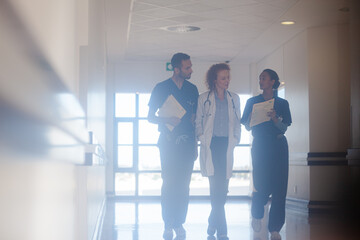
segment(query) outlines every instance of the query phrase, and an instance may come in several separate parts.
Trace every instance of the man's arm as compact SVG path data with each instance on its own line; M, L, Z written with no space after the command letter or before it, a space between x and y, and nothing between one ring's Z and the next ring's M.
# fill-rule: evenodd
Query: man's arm
M148 120L150 123L159 124L169 124L175 127L176 126L181 122L181 119L176 117L162 117L156 116L156 113L157 109L149 108L148 116Z

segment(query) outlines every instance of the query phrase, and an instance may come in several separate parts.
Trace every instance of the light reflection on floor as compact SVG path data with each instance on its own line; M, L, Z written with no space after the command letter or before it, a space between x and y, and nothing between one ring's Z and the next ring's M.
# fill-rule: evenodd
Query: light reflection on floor
M102 240L162 240L163 225L161 217L161 211L160 202L154 202L143 202L139 203L123 202L109 202L103 228ZM353 235L345 237L342 233L338 234L338 220L325 216L321 216L309 218L306 216L287 212L286 223L280 233L283 240L322 240L359 239ZM269 240L269 234L267 230L267 216L263 220L263 227L261 233L254 233L251 228L250 224L251 220L250 215L250 201L229 201L226 205L226 210L228 226L228 235L231 240ZM210 211L210 204L207 202L195 202L190 202L187 218L187 222L183 225L187 231L187 240L206 240L207 218ZM266 208L266 214L268 214L268 205Z

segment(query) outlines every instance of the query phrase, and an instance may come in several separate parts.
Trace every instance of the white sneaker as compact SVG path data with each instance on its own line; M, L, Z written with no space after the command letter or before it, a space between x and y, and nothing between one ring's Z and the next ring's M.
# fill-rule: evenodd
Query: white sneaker
M163 235L163 239L166 240L173 240L173 229L169 228L170 229L165 229Z
M255 232L260 232L262 227L261 219L252 218L252 224L251 222L252 227Z
M183 227L183 226L178 227L180 228L174 228L175 234L176 232L176 236L175 240L185 240L186 238L186 231Z
M281 234L280 236L279 232L274 232L276 231L269 233L271 234L271 238L269 239L274 240L281 240Z

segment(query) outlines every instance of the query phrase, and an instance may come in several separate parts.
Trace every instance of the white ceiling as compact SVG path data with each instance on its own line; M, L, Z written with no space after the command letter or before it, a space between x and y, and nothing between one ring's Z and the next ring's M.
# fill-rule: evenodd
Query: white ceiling
M306 28L348 22L348 13L340 12L338 9L348 6L348 0L107 0L106 12L107 18L107 46L109 59L116 61L120 59L144 61L145 60L156 60L167 61L173 53L180 51L187 53L194 59L202 61L236 61L246 63L257 61ZM163 30L166 26L188 25L200 27L201 31L182 33L176 33ZM295 20L296 24L292 26L284 26L280 24L280 20Z

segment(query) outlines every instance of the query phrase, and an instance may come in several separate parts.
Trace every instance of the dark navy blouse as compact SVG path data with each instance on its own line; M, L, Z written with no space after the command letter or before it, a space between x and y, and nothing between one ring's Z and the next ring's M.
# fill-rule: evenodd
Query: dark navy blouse
M283 133L280 129L276 127L271 119L268 121L252 127L252 135L255 137L264 136L276 136ZM292 120L288 101L279 97L275 97L274 106L277 116L281 118L284 125L291 126ZM253 106L255 103L265 102L265 100L261 94L248 99L244 111L242 115L241 123L245 125L249 125Z

